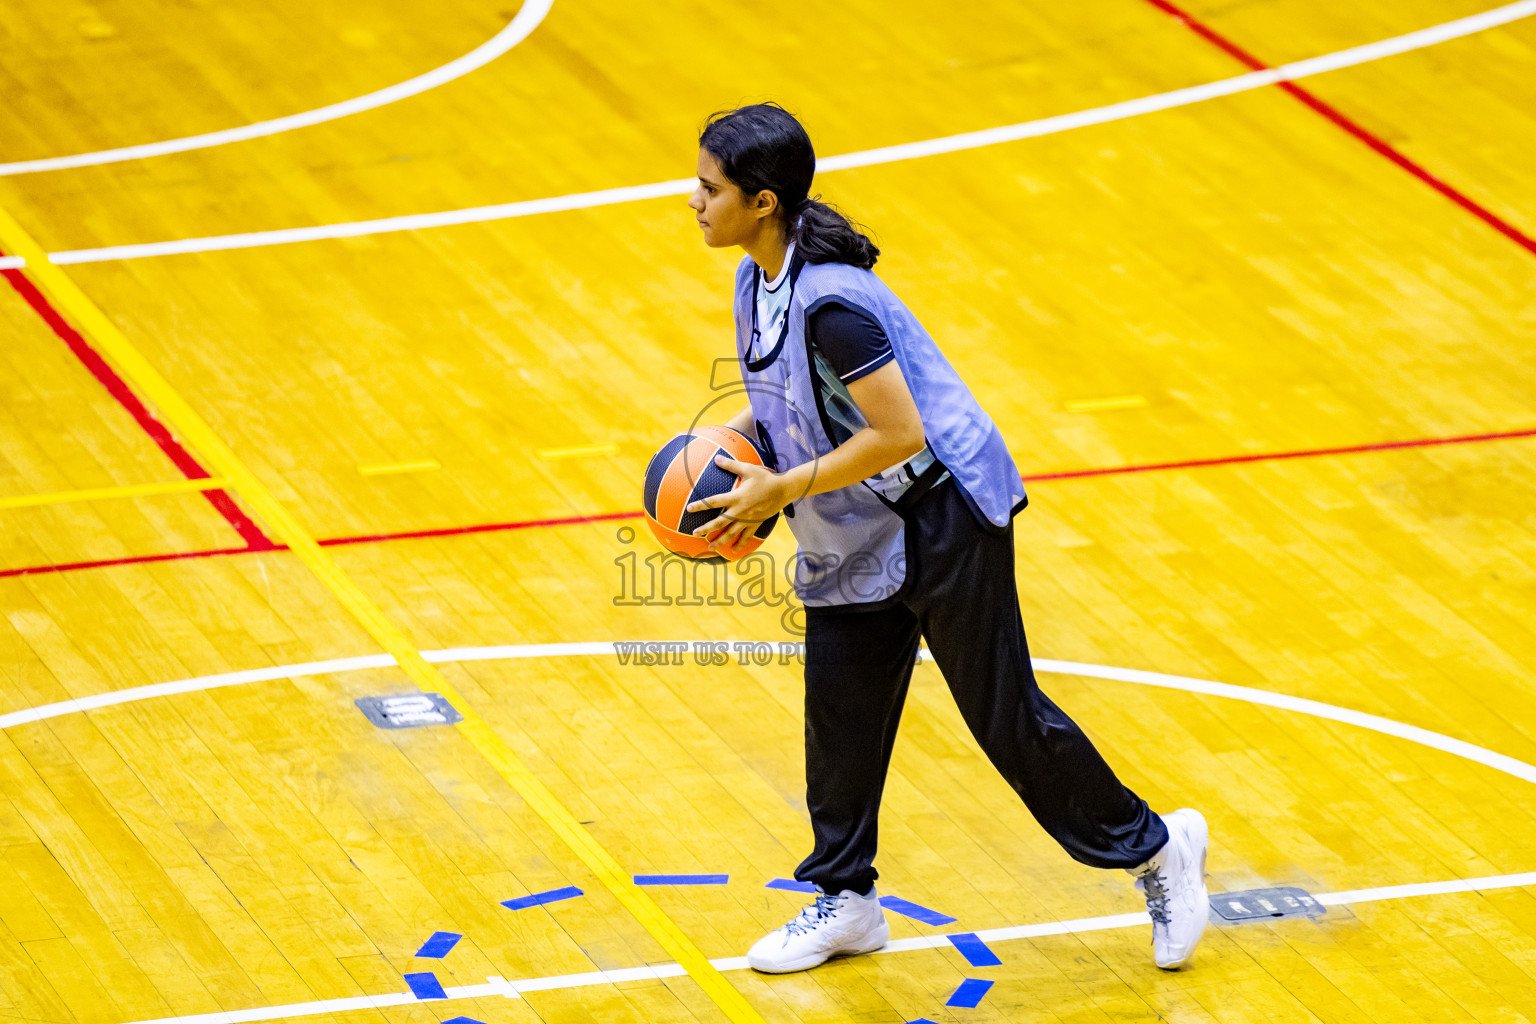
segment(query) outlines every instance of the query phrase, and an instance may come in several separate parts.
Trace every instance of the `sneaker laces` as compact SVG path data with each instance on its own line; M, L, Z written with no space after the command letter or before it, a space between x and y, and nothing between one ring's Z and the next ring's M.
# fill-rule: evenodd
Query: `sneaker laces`
M799 915L785 926L786 935L793 936L802 932L811 932L817 928L839 908L842 896L818 892L813 903L803 908Z
M1170 895L1168 889L1167 880L1161 869L1154 869L1137 878L1136 887L1144 892L1149 915L1155 923L1166 925L1170 924L1169 901Z

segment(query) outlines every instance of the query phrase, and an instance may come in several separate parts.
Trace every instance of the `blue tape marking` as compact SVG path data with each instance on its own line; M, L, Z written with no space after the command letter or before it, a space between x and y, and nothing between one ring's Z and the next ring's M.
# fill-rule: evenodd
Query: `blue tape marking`
M439 999L449 998L433 972L405 973L404 978L416 998L420 1000Z
M995 982L990 980L972 979L965 979L955 991L945 1005L950 1006L972 1008L977 1006Z
M920 1018L907 1023L910 1024L935 1024L937 1023L927 1018Z
M811 893L817 891L816 886L809 882L802 882L790 879L778 878L766 883L765 887L790 891Z
M974 933L962 933L947 936L950 941L972 966L998 966L1003 963L992 950Z
M483 1024L485 1023L466 1016L457 1016L441 1023L444 1024Z
M650 885L723 885L728 883L729 876L725 874L653 874L651 875L634 875L634 884L641 886Z
M882 907L930 925L941 925L951 923L958 919L893 896L881 897L879 901Z
M429 958L442 958L453 948L462 937L463 934L437 931L419 948L414 956Z
M561 888L501 902L502 906L512 910L526 909L531 907L570 899L584 895L582 890L573 886Z

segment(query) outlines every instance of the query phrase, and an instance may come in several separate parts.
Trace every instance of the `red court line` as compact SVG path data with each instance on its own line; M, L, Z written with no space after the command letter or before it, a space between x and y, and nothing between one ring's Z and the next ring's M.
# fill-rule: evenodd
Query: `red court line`
M1244 455L1022 475L1025 483L1120 475L1351 454L1445 446L1536 437L1536 428L1513 431L1460 435ZM330 538L317 541L322 546L338 546L412 539L425 539L641 518L644 512L636 510L598 514ZM120 558L0 570L0 578L125 565L247 553L253 550L287 551L286 546L274 544L264 549L232 548Z
M15 269L0 271L15 290L69 348L76 357L188 479L206 479L211 476L157 418L144 405L117 373L61 315L23 272ZM251 550L270 550L275 546L225 490L210 490L201 493L236 531Z
M1214 458L1024 475L1024 482L1034 482L1141 473L1166 470L1195 468L1338 455L1421 448L1536 437L1536 429L1371 443L1358 445L1220 457Z
M1355 121L1305 88L1293 82L1281 81L1277 86L1369 147L1536 256L1536 240L1425 168ZM1269 66L1233 42L1199 21L1167 0L1145 0L1151 5L1171 16L1203 39L1220 49L1252 70L1268 70Z
M237 547L123 557L119 558L54 564L39 566L0 570L0 578L12 577L127 565L206 558L216 556L250 553L254 551L271 551L286 550L285 546L270 544L264 548L248 547Z
M642 510L629 511L547 519L517 521L504 523L430 529L393 533L365 535L318 540L320 546L338 546L399 540L432 538L533 528L622 520L643 517Z
M322 539L317 542L322 547L337 546L414 539L423 539L640 518L644 512L632 511L518 521ZM270 543L264 547L224 548L56 564L0 570L0 578L107 567L182 560L263 551L287 551L287 545Z

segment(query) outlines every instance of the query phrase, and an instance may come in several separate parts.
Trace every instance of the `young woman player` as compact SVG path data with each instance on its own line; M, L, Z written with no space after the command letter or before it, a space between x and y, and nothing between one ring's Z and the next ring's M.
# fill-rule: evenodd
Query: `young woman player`
M1095 867L1128 869L1147 898L1157 966L1174 969L1190 960L1207 918L1206 823L1197 810L1183 809L1161 817L1119 781L1080 728L1039 689L1033 676L1015 586L1011 518L1026 505L1021 478L996 428L916 319L871 270L879 250L839 213L809 196L816 160L805 129L777 104L758 104L712 116L699 139L698 186L689 201L708 246L745 249L734 287L738 353L751 404L728 424L758 441L771 470L720 458L718 465L742 477L738 488L687 508L720 512L697 531L719 549L783 509L798 542L796 588L806 611L805 715L807 799L816 844L794 877L817 885L818 895L796 918L754 944L747 958L757 970L778 973L808 969L833 956L870 952L886 943L889 931L874 889L878 808L920 637L925 638L965 720L984 751L1043 827L1075 859Z

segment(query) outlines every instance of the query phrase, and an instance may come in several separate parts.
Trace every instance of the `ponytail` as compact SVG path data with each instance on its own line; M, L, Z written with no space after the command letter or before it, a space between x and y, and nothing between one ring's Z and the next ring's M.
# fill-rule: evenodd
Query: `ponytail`
M871 269L876 262L880 251L873 241L837 209L814 198L807 198L800 207L797 224L792 234L798 253L809 263L844 263L863 269Z
M714 157L726 178L738 187L745 198L767 190L777 195L786 240L796 243L796 252L809 263L842 263L869 270L880 254L872 240L839 211L809 195L816 162L810 138L798 121L777 103L763 103L717 113L709 118L700 136L700 146Z

